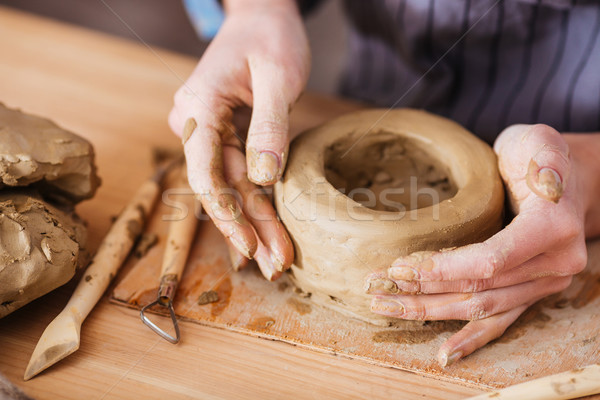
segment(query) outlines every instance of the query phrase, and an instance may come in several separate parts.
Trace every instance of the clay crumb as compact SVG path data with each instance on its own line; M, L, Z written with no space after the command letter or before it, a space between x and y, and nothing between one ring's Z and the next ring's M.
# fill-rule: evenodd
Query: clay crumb
M85 282L88 282L92 280L92 276L90 275L86 275L84 279L85 279Z
M157 244L158 240L158 236L154 233L144 233L139 240L137 245L134 251L134 255L138 258L144 257L152 247Z
M305 298L309 298L311 297L311 293L309 292L305 292L300 289L301 288L295 287L293 292L301 297Z
M199 305L205 305L210 303L214 303L219 301L219 296L217 292L213 290L209 290L202 293L199 297L197 301L198 306Z
M278 290L282 292L286 290L289 286L289 283L287 282L280 282L278 286Z

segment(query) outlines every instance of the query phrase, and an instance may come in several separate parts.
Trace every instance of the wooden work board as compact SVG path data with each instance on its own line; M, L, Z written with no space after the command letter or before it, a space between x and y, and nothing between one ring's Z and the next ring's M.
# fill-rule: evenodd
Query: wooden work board
M600 326L595 318L600 305L600 264L596 262L575 278L573 284L562 293L549 297L530 308L497 340L449 368L443 369L438 366L434 356L443 342L464 325L462 321L443 321L420 323L400 321L398 326L386 328L353 319L312 303L307 295L296 290L286 274L276 282L267 282L253 263L240 272L231 270L227 247L221 235L207 217L195 210L202 220L174 303L176 314L185 320L272 340L278 340L322 352L342 355L380 365L402 369L437 378L482 387L502 387L598 362L600 358ZM143 255L132 255L125 266L126 270L114 290L111 300L122 305L138 308L155 300L169 220L176 209L162 201L158 204L146 228L146 234L155 234L159 240ZM206 291L216 291L219 301L200 305L197 300ZM587 244L591 260L600 260L600 240ZM169 319L154 316L164 326L169 327ZM182 341L192 325L186 324L182 331Z

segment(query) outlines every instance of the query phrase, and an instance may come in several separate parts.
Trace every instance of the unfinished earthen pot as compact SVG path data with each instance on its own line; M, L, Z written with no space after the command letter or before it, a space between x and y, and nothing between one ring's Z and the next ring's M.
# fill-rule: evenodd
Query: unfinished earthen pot
M305 132L292 143L286 171L281 181L275 185L275 202L279 215L289 232L294 243L296 256L292 269L292 281L316 302L351 316L382 325L390 323L390 319L370 313L370 297L364 293L365 277L372 272L386 268L396 258L420 251L432 251L482 241L499 230L502 223L504 193L494 154L488 145L452 121L423 111L408 109L392 110L371 110L352 113Z

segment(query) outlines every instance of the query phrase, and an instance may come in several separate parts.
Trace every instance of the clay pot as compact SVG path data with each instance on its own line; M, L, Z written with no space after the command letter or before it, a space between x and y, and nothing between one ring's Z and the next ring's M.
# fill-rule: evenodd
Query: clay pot
M279 215L289 232L294 243L296 254L291 277L296 285L316 302L351 316L379 324L388 324L390 319L370 313L370 297L364 293L365 277L372 272L385 269L396 258L420 251L432 251L482 241L499 230L502 223L504 195L494 153L488 145L452 121L423 111L407 109L391 110L371 110L352 113L305 132L292 143L286 171L281 181L275 185L275 202Z

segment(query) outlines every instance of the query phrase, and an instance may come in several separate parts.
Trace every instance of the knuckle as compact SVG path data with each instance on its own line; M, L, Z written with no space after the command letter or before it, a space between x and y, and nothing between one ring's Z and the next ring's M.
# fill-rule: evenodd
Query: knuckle
M283 121L279 121L274 119L262 119L257 121L252 121L252 122L249 134L249 140L251 138L260 142L265 141L272 141L275 136L283 135L286 131L287 126Z
M545 124L535 124L530 127L529 133L533 139L544 140L550 137L560 137L560 133L550 126Z
M177 136L181 136L182 126L177 112L175 108L173 108L169 114L168 119L168 123L171 129Z
M488 297L483 295L474 296L468 301L467 312L467 317L471 320L477 320L485 318L487 316L489 309L489 304Z
M484 259L482 267L483 275L483 279L489 279L493 277L500 271L504 269L506 262L506 255L501 251L496 249L488 253L488 254Z
M584 270L587 264L588 258L587 249L584 244L583 246L577 246L571 253L569 258L570 262L569 264L570 268L568 269L569 275L576 274Z
M407 311L406 313L410 315L410 318L414 320L418 320L422 321L427 319L427 309L424 305L420 304L418 304L413 306L410 310L405 310Z
M568 219L561 224L561 230L560 237L562 241L570 241L575 240L583 234L583 227L581 223L576 219L572 217L568 217Z
M490 280L488 279L476 279L471 281L467 291L475 293L476 292L480 292L485 290L489 288L490 284Z

